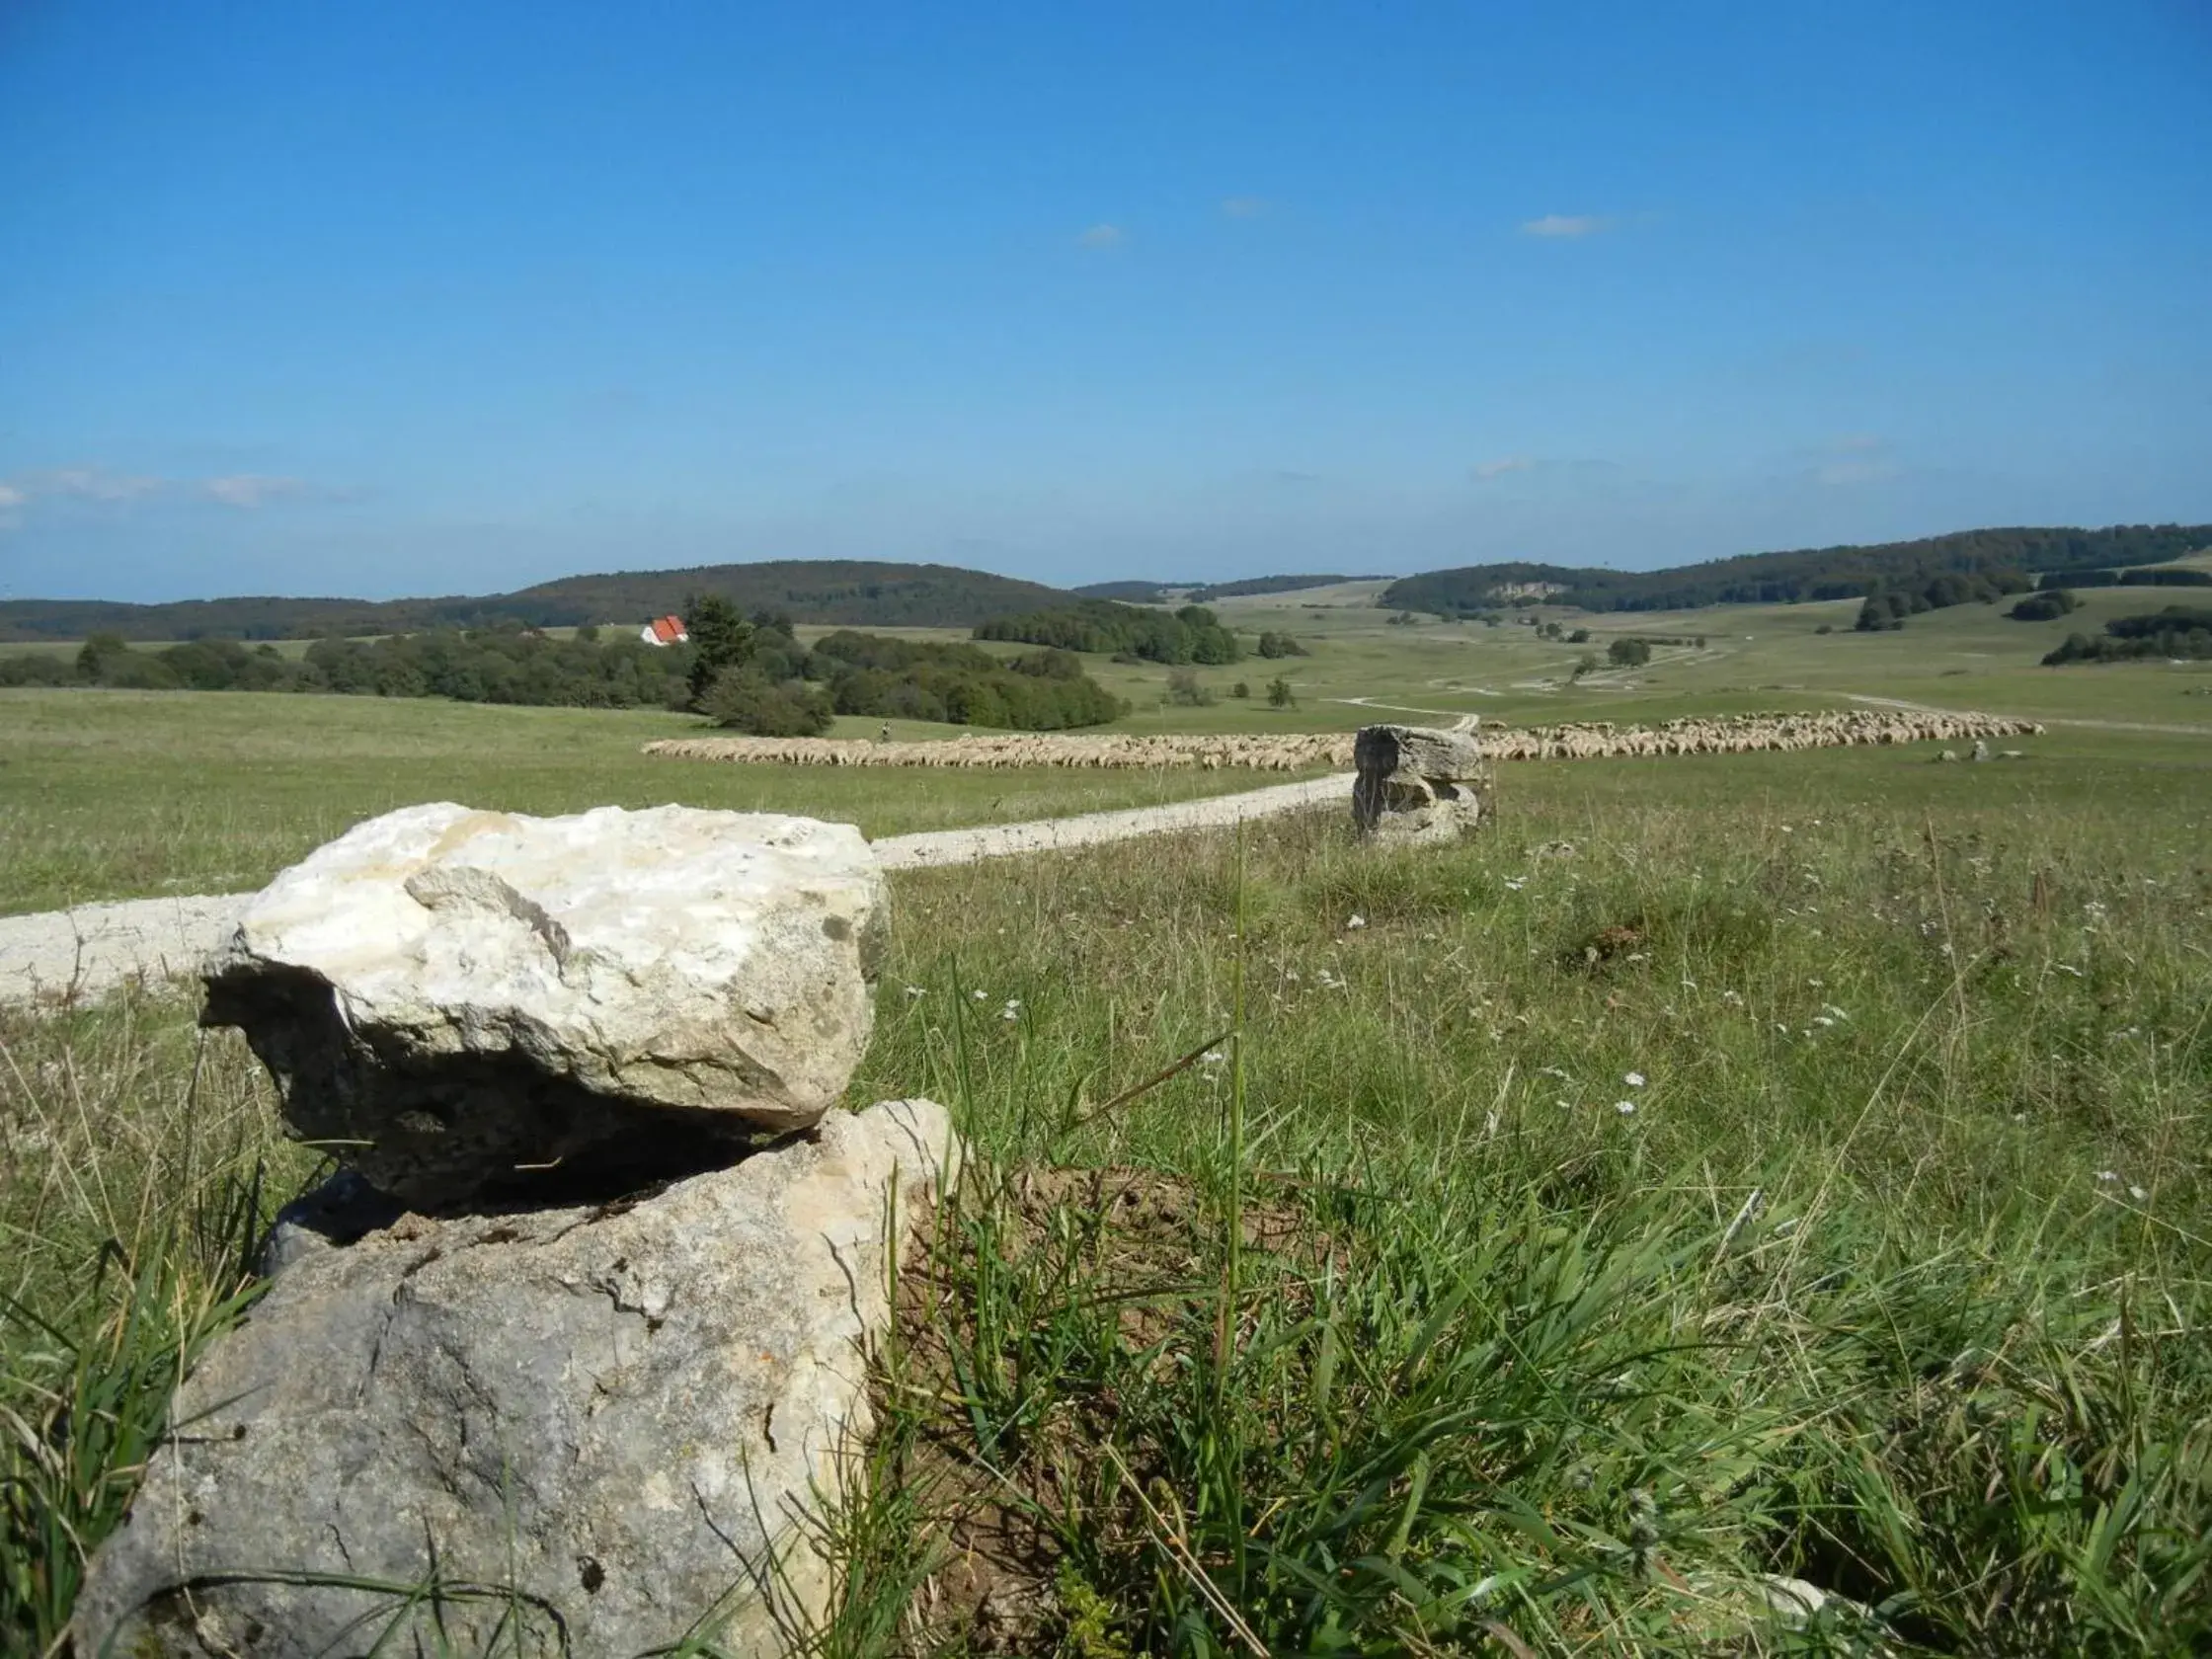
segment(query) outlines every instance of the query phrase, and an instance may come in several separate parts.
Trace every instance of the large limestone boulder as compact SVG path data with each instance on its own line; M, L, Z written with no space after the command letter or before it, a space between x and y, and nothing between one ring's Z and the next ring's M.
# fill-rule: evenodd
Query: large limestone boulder
M1386 724L1361 728L1355 742L1354 823L1363 835L1385 841L1449 841L1477 826L1481 811L1479 787L1487 775L1480 743L1471 731L1428 729Z
M827 1608L831 1579L809 1529L857 1473L854 1453L870 1427L863 1350L885 1325L893 1257L907 1223L929 1207L957 1152L943 1107L916 1099L830 1117L785 1145L632 1202L434 1220L409 1215L349 1244L291 1239L285 1265L245 1324L213 1347L174 1399L175 1436L154 1458L128 1519L95 1556L76 1612L77 1652L270 1659L374 1651L631 1655L717 1630L725 1654L770 1654Z
M491 1197L558 1198L565 1190L600 1193L732 1160L759 1139L811 1125L839 1097L867 1041L886 900L882 876L857 829L798 818L667 807L539 819L440 803L408 808L362 824L282 874L252 901L208 974L207 1023L238 1025L282 1084L286 1121L298 1137L325 1143L377 1186L422 1208Z

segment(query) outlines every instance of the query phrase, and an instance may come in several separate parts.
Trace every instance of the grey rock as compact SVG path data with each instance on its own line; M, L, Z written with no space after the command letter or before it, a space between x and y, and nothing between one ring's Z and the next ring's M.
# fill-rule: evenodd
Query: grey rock
M1354 823L1362 834L1384 842L1454 840L1479 823L1481 812L1479 787L1487 774L1479 742L1471 733L1379 724L1361 729L1355 744Z
M173 1401L173 1437L154 1457L128 1519L95 1555L76 1612L77 1652L274 1659L381 1650L623 1656L712 1630L732 1655L773 1654L827 1608L831 1578L811 1527L853 1479L870 1420L863 1351L885 1326L898 1238L932 1202L958 1153L943 1107L916 1099L830 1117L782 1146L630 1203L434 1220L413 1215L352 1242L297 1250L244 1325L213 1345Z
M670 807L537 819L439 803L405 809L362 824L282 874L251 902L209 973L205 1022L239 1026L279 1080L291 1132L329 1146L379 1188L419 1207L611 1191L732 1160L764 1139L813 1124L841 1094L872 1028L871 987L886 917L882 872L856 829L810 820Z

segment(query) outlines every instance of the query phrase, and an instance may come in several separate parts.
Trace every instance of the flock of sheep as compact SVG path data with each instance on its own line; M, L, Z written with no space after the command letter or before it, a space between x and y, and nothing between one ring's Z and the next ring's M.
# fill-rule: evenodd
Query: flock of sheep
M1242 768L1283 771L1353 764L1354 733L1321 733L1273 736L1080 734L979 736L925 742L742 737L666 740L647 745L645 753L674 758L836 766L925 766L991 769L1037 766L1100 768ZM1524 728L1482 727L1479 740L1487 756L1497 759L1587 758L1803 750L1824 747L1972 740L2038 734L2043 728L2032 722L1975 713L1854 711L1833 713L1686 717L1649 726L1583 723Z

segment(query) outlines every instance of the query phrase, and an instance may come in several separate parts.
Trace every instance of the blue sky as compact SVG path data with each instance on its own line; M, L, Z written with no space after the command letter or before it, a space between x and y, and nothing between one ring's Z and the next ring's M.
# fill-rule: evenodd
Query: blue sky
M808 6L13 0L0 5L0 594L150 598L259 592L382 594L495 591L573 572L780 557L941 559L1051 581L1419 569L1512 557L1634 566L1996 523L2212 519L2212 10L2197 0L1793 4Z

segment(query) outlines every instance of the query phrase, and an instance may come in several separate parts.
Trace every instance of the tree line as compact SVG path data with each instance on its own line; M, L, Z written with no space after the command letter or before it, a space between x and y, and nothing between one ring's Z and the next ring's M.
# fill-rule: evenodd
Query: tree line
M2041 660L2046 667L2082 662L2109 662L2154 659L2212 661L2212 608L2173 606L2158 612L2115 618L2106 623L2104 637L2093 638L2077 631Z
M205 639L145 651L110 631L94 635L73 655L50 651L0 655L0 685L79 686L162 690L235 690L443 698L457 701L597 708L653 707L701 713L730 728L776 736L820 734L840 714L906 718L1017 730L1058 730L1103 723L1125 713L1125 705L1084 673L1078 658L1050 648L1006 660L965 643L926 644L844 629L827 636L811 651L797 639L790 617L763 610L748 618L718 595L697 595L686 605L690 642L668 648L649 646L627 629L602 631L588 625L566 640L515 625L478 630L438 629L367 640L334 637L317 640L298 658L286 658L270 645Z
M1947 572L1925 581L1896 585L1877 582L1865 596L1854 628L1865 632L1900 629L1909 615L1974 602L1980 602L2029 591L2034 585L2026 575L2014 569L1989 572Z
M1120 660L1154 662L1172 666L1228 664L1241 660L1242 648L1232 632L1203 606L1187 605L1173 612L1141 608L1109 600L1085 599L1072 604L988 619L974 628L975 639L1020 642L1064 650L1109 654Z

